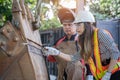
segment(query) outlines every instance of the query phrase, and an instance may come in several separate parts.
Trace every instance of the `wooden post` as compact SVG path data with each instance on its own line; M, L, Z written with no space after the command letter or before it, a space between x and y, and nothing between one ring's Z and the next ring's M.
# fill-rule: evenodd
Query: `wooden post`
M35 80L48 80L48 76L45 63L44 59L41 52L40 51L41 47L26 39L29 39L41 45L41 41L40 37L39 30L37 30L33 31L32 27L32 23L30 23L27 17L28 12L27 14L26 9L24 5L24 0L20 0L20 6L22 7L23 11L24 12L13 12L13 15L16 21L17 18L17 22L18 21L20 25L19 26L20 29L24 35L25 39L27 43L32 45L33 46L27 45L28 49L28 54L31 61L31 64L33 68ZM16 2L16 0L13 0L13 2ZM17 3L19 4L18 0ZM29 73L25 74L26 75ZM14 4L13 6L15 6Z

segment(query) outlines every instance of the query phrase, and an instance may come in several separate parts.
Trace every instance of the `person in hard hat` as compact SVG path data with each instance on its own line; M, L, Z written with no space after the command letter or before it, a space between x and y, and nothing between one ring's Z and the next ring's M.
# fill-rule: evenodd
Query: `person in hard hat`
M65 34L63 37L58 40L57 41L54 45L54 47L67 54L71 52L72 51L74 53L78 52L79 48L78 47L77 41L75 40L77 40L77 36L78 36L76 31L76 27L74 23L73 22L75 18L75 15L73 11L69 9L65 8L60 8L62 9L59 9L58 13L58 17L60 21L63 26L63 30ZM65 79L66 80L81 80L82 73L81 66L75 66L75 64L71 63L69 63L60 58L55 56L56 57L54 57L50 55L47 57L48 61L53 62L57 62L58 76L57 80L63 80L64 77ZM75 72L75 67L79 68L79 70L76 70ZM70 49L73 48L72 50ZM78 74L79 76L76 75Z
M54 48L50 47L45 47L49 50L44 52L47 54L45 55L52 55L57 56L61 58L62 58L67 61L71 61L76 62L78 59L78 62L80 57L83 58L87 66L87 71L89 75L91 75L90 74L94 76L94 77L89 76L91 77L89 79L87 76L87 80L120 80L120 59L119 61L120 56L120 52L117 47L115 42L114 41L114 40L109 33L109 32L103 29L99 29L94 26L93 25L93 24L95 21L94 17L92 13L88 11L80 11L79 14L81 15L77 15L75 20L74 23L76 23L78 34L79 32L78 40L80 48L80 53L76 53L76 55L71 55L65 54L62 52ZM81 29L82 27L82 31Z
M111 35L107 30L101 29L96 28L96 27L92 24L96 22L95 21L94 17L92 13L88 11L80 11L79 14L81 15L77 15L75 20L74 23L76 23L78 34L79 32L79 43L81 47L81 53L80 51L81 57L86 61L87 65L86 63L88 73L86 74L90 74L93 75L95 80L120 80L120 62L119 57L120 59L120 53Z

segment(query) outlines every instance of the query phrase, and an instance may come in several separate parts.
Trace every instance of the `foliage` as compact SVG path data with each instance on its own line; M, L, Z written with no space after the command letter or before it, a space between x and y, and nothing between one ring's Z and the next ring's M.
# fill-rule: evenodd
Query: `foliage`
M96 0L99 2L95 3L92 3L90 6L91 11L93 11L98 19L112 18L120 18L120 0Z
M12 0L0 0L0 27L2 27L6 21L11 21L12 19ZM26 0L24 1L32 6L30 6L32 10L33 9L35 9L33 7L35 6L35 2L37 1L33 0Z
M54 18L46 20L44 20L43 19L42 24L40 29L43 30L55 28L60 27L61 24L60 23L58 19L56 18L58 17L54 17Z
M58 19L57 14L57 10L56 6L45 3L44 2L41 6L41 25L40 29L43 30L47 29L60 27L61 25ZM49 15L53 15L53 17L51 18L49 18ZM48 13L51 11L54 13L52 14Z
M0 27L2 27L5 22L9 20L10 22L12 19L12 11L11 13L12 9L12 0L0 0ZM50 8L53 10L54 10L53 12L54 12L53 15L54 16L56 17L54 17L51 19L47 19L46 16L47 18L46 13L48 12L49 8L47 6L43 6L43 8L41 5L41 13L40 14L42 25L41 29L45 29L50 28L58 27L60 24L56 16L55 15L55 11L54 9L55 8ZM34 15L35 12L36 4L37 4L37 0L25 0L25 2L29 7ZM49 5L50 0L43 0L43 3L48 3ZM52 0L53 4L55 5L57 2L57 0Z
M11 21L12 17L11 10L12 4L11 0L0 0L0 27L2 27L4 23L5 21L6 23L6 19L7 20Z
M32 11L34 11L36 4L37 0L25 0L25 2L29 7Z

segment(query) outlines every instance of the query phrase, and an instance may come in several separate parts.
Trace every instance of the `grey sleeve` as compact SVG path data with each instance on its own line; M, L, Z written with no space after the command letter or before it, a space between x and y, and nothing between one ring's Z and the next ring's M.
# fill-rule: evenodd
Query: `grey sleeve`
M106 47L104 49L100 48L105 51L106 48L108 53L107 54L111 55L111 57L110 55L111 59L116 59L114 60L118 59L119 56L120 58L120 53L116 44L114 41L114 39L104 30L99 30L99 34L97 35L99 35L99 39L101 42L102 46ZM104 54L105 54L105 53L104 52Z
M74 63L80 60L81 59L80 52L80 51L72 55L71 56L72 62Z

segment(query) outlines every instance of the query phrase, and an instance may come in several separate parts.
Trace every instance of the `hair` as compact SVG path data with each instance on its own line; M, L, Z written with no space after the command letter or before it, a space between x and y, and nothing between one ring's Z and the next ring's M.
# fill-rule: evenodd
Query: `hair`
M85 29L82 35L79 35L78 40L79 38L79 43L81 50L81 52L80 53L83 59L88 62L88 60L93 52L93 45L92 41L93 37L93 25L92 24L88 22L84 22L84 25Z

